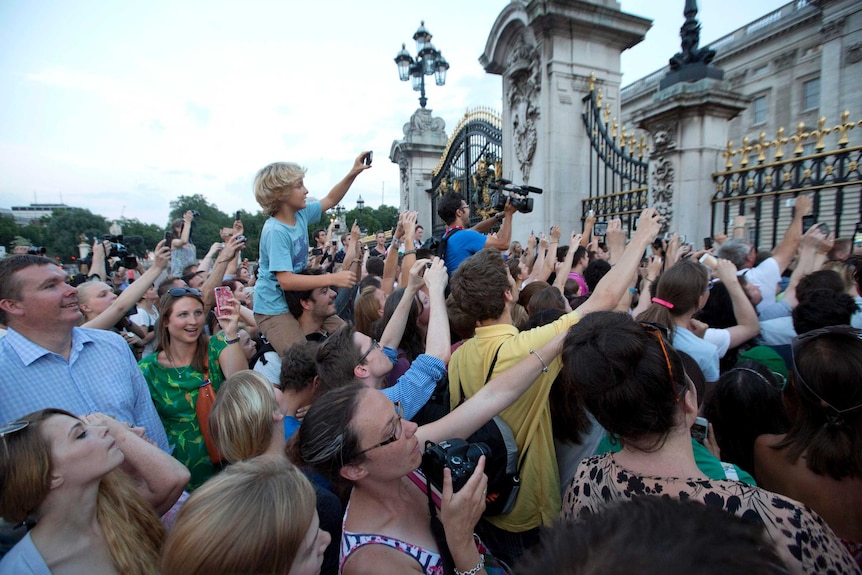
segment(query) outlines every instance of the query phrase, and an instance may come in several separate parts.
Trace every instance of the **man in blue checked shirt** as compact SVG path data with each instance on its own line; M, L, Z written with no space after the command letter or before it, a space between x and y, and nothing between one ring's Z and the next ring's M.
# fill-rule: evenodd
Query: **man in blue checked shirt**
M62 408L79 415L101 412L132 425L144 427L149 438L165 451L169 451L166 434L150 397L147 385L127 344L122 337L109 331L76 327L81 318L76 289L67 284L65 272L48 258L32 255L16 255L0 261L0 322L9 328L6 336L0 340L0 423L9 422L42 408Z

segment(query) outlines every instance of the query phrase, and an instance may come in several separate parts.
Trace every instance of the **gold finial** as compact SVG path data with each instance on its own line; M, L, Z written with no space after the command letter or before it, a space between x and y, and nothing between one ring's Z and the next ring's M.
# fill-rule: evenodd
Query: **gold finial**
M618 125L617 119L615 116L613 119L611 135L612 139L616 139L617 137Z
M591 71L589 79L589 86L590 92L593 92L595 88L595 73Z
M610 115L611 113L610 108L610 104L606 103L602 114L603 116L605 125L607 125L610 119Z
M625 126L622 126L621 133L621 135L620 146L623 151L626 147L626 143L628 135Z
M726 158L726 162L725 167L726 170L730 170L733 166L732 162L732 158L736 153L732 150L733 144L732 140L728 140L726 147L726 151L722 153L722 156Z
M814 149L818 152L822 151L826 147L823 140L824 136L829 134L832 130L831 128L825 128L826 118L821 116L818 120L818 129L811 132L811 136L818 138Z
M783 146L789 141L788 138L784 137L784 128L780 127L777 131L776 136L776 140L771 143L772 146L776 147L776 151L774 155L774 161L778 161L783 158L784 154L783 150Z
M799 122L797 125L797 133L789 139L797 145L794 149L793 154L797 156L802 154L804 151L803 147L802 142L809 137L809 133L805 132L804 131L805 126L804 122Z
M602 106L603 93L601 88L598 88L597 93L596 101L596 105L600 110Z
M643 158L645 147L646 149L645 136L642 134L640 137L640 139L637 147L638 151L638 158L641 159Z
M630 134L629 139L629 144L630 156L633 154L636 141L635 134L633 130Z
M766 159L764 151L770 144L766 143L766 133L762 131L759 135L758 143L753 148L758 152L757 161L758 164L764 163Z
M754 148L748 145L749 139L747 136L742 139L742 147L738 152L741 156L740 167L744 167L748 165L748 157L750 153Z
M856 123L848 122L850 114L849 110L845 110L841 115L841 123L833 128L833 131L840 132L840 138L837 143L839 147L845 147L849 142L847 135L848 130L853 129Z

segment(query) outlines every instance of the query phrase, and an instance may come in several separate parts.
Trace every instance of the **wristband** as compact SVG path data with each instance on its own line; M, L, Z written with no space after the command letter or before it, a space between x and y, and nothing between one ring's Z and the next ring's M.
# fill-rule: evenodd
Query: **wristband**
M225 338L225 340L224 340L227 345L230 345L238 343L240 341L240 337L237 335L238 336L233 339L229 339Z
M534 349L530 349L529 352L530 354L535 355L542 365L542 372L544 373L548 373L548 369L547 365L541 356Z
M467 571L461 571L456 568L454 570L455 575L475 575L484 568L485 563L484 559L484 555L480 555L479 561L477 565L473 568Z
M402 255L405 256L410 255L414 255L417 253L415 249L411 250L404 251Z

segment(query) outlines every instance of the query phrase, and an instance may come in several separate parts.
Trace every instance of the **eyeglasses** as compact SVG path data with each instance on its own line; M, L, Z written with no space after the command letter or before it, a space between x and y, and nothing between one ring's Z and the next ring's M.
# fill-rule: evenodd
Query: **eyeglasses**
M368 350L362 354L357 363L357 365L362 365L367 358L374 349L380 349L380 345L376 339L372 339L371 344Z
M829 408L835 412L835 416L839 417L846 413L862 408L862 404L841 410L835 407L820 396L805 382L799 371L797 363L797 356L800 348L806 343L825 335L839 335L852 338L862 342L862 330L854 328L850 326L832 326L814 330L799 335L791 341L792 365L794 377L794 381L799 383L806 391L820 402L824 406Z
M394 433L387 439L361 451L357 452L354 458L374 449L388 445L397 441L400 437L402 430L402 422L404 414L401 402L397 401L394 404L396 419Z
M10 435L24 429L29 426L30 422L23 420L13 422L0 426L0 438L4 438L5 436Z
M660 345L666 364L669 375L670 383L675 402L679 402L681 398L677 393L674 381L673 369L664 339L669 337L669 331L667 327L660 324L648 322L640 322L641 327L647 332L655 335Z
M171 288L168 292L172 297L182 297L188 295L196 296L197 297L201 297L201 291L195 288L183 287L179 287L175 288Z
M469 205L465 204L459 207L460 210L468 210L470 209Z

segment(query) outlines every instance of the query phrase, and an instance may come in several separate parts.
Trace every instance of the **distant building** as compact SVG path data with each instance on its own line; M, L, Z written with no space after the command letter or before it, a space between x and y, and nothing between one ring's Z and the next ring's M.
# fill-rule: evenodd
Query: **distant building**
M728 136L736 147L745 135L755 140L762 131L768 140L774 139L779 128L785 128L783 136L788 138L795 133L799 122L804 122L806 131L816 128L819 118L825 117L827 129L840 123L842 111L850 110L850 121L858 120L862 111L862 3L857 0L795 0L707 45L717 52L712 64L722 69L731 88L751 98L748 108L730 122ZM621 111L622 125L629 125L634 114L652 102L660 81L668 70L667 66L632 83L621 90ZM805 152L813 152L814 142L810 141ZM683 2L674 2L681 10Z
M62 203L57 204L31 204L28 206L12 206L11 211L15 222L20 225L26 225L35 220L51 215L55 209L69 209L72 207Z

